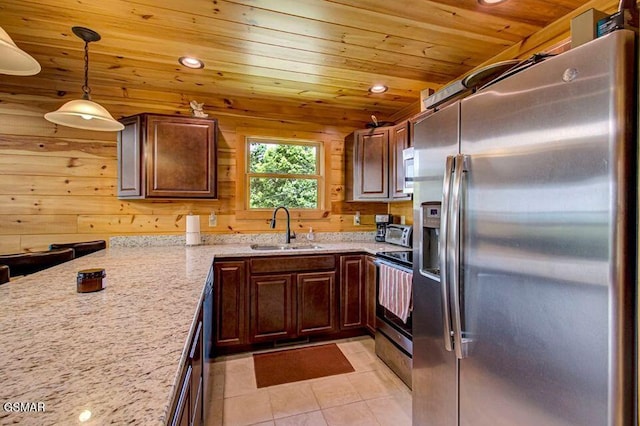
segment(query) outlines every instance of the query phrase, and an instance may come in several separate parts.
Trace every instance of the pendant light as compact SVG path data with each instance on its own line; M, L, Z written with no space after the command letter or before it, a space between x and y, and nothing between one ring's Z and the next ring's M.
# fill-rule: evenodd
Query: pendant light
M56 111L47 113L44 117L49 121L60 125L88 130L103 131L118 131L124 129L124 125L114 119L106 109L97 103L91 101L90 93L91 91L88 84L88 66L89 68L88 45L90 42L99 41L101 38L98 33L90 29L76 26L72 28L73 33L85 42L84 55L84 84L82 87L83 95L81 100L73 100L68 102L63 105Z
M24 76L35 75L41 71L41 66L33 57L24 51L17 47L9 35L0 26L0 73L4 74Z

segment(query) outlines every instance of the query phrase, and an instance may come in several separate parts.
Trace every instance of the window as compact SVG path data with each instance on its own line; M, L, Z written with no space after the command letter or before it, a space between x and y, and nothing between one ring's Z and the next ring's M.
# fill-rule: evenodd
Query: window
M235 215L237 219L269 220L275 207L282 205L290 209L292 217L296 219L329 221L331 216L331 186L329 182L329 174L332 169L331 159L338 156L332 156L332 135L316 132L275 128L236 127L237 168L235 174ZM263 229L264 224L258 224L259 229Z
M317 210L322 208L323 199L322 194L324 184L322 174L322 164L321 159L323 155L321 142L249 137L247 137L245 149L247 194L246 193L247 206L248 210L271 209L283 205L290 209Z

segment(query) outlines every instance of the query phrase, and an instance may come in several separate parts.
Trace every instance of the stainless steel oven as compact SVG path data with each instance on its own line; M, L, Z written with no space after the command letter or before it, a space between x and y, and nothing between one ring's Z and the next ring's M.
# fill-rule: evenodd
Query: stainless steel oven
M411 376L413 347L412 336L412 321L410 308L405 321L381 303L380 293L381 289L381 269L388 266L393 271L397 271L401 274L408 274L409 280L412 275L413 253L410 249L406 251L386 252L380 252L376 254L376 262L378 270L376 292L376 334L375 338L376 354L411 388ZM412 293L412 287L408 290Z

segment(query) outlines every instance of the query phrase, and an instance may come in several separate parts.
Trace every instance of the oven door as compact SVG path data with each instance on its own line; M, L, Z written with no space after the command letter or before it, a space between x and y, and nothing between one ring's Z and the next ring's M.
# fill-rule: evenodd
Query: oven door
M378 258L377 257L376 302L376 318L375 351L377 356L411 389L412 387L412 378L413 362L412 358L413 348L410 310L406 323L379 303L380 285L380 270L383 263L396 269L402 270L406 272L412 272L409 268Z
M406 322L401 319L393 313L380 304L380 265L384 264L396 269L406 272L412 273L412 270L402 265L378 258L375 262L378 267L376 283L376 318L377 316L376 326L377 330L383 334L397 346L403 350L408 356L412 356L412 320L410 311Z

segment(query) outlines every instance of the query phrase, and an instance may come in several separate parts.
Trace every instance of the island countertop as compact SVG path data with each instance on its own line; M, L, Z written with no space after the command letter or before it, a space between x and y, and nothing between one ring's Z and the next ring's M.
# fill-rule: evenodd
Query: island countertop
M186 344L194 326L208 271L215 257L239 257L351 252L375 252L402 249L396 246L370 242L328 243L320 242L321 250L252 251L248 244L158 247L113 248L94 253L0 286L0 404L0 424L11 423L44 425L51 424L77 424L96 425L108 423L166 424L173 396L180 377L180 366L186 356ZM106 289L93 293L76 293L76 278L78 270L103 267L106 272ZM30 403L33 411L15 412L13 403ZM81 423L79 415L90 412L92 417Z

